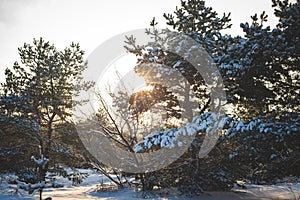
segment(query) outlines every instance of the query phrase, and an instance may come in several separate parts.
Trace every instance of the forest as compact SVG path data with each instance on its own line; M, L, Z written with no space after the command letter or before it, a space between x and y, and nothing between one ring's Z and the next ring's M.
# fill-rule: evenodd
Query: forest
M62 50L58 50L55 45L42 38L35 38L32 43L26 43L17 49L20 60L5 70L5 80L0 87L0 194L5 182L14 185L16 196L20 190L27 194L43 199L43 192L49 188L65 187L59 181L61 177L71 181L74 187L88 179L89 173L84 170L90 170L105 178L110 186L99 181L97 191L120 190L127 188L134 188L142 191L142 198L150 198L153 191L174 188L184 197L196 198L207 191L230 191L236 187L244 188L246 184L271 185L291 177L299 182L300 150L300 5L299 0L292 3L288 0L272 0L274 13L278 21L276 27L265 26L269 16L264 12L249 17L249 22L241 22L240 26L244 35L231 35L223 31L231 28L231 18L230 13L219 14L206 4L204 0L182 0L173 13L165 13L166 29L159 28L155 18L149 20L149 28L145 29L145 35L152 39L144 43L139 43L134 34L124 37L124 51L137 57L133 73L145 81L145 86L135 91L129 89L120 77L118 89L107 91L95 91L97 84L94 80L89 80L85 72L89 67L89 61L78 43L74 42ZM83 118L74 120L74 109L79 109L92 103L81 94L87 91L95 92L98 105L91 115L83 114ZM294 199L300 199L300 192L294 192Z

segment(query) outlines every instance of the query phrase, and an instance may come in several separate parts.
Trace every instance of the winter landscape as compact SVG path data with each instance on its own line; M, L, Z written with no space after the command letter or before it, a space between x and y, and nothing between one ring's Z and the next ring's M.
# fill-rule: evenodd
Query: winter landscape
M299 180L291 179L282 180L282 183L278 183L275 185L262 186L256 185L246 185L248 189L237 186L230 192L215 191L213 192L205 192L199 196L195 197L189 197L183 196L174 188L170 188L162 190L156 190L149 192L145 192L131 188L117 190L114 185L108 183L111 182L106 178L91 170L82 170L80 171L90 175L81 183L74 186L70 180L61 177L57 177L57 181L61 184L58 188L49 187L44 189L44 196L60 200L67 199L99 199L108 200L119 199L123 200L132 199L162 199L160 200L169 199L203 199L205 200L224 199L232 200L245 199L297 199L297 194L299 197L299 191L300 187ZM17 191L15 185L10 185L5 181L12 181L16 176L7 174L1 176L1 188L2 192L0 196L0 199L36 199L37 196L30 195L23 191Z
M235 32L232 23L237 15L229 10L224 13L216 11L209 0L183 0L176 2L176 8L166 1L160 5L169 9L160 13L160 18L153 16L143 25L148 28L121 31L103 40L87 54L80 41L61 46L43 36L51 32L46 31L30 40L22 41L21 45L13 47L17 53L9 66L3 66L0 90L0 199L38 199L42 200L85 199L121 200L130 199L201 199L205 200L228 199L261 199L300 200L300 4L300 0L270 0L266 11L255 10L245 21L239 19L239 32ZM0 29L6 34L17 27L10 27L9 19L18 24L18 19L9 18L5 8L14 8L22 13L28 12L32 6L41 10L46 4L32 1L27 5L20 2L1 1ZM70 6L74 11L82 5L90 9L103 5L91 1L89 5L74 0L74 4L57 8L57 13ZM116 8L122 7L119 13L108 14L119 18L129 4L121 3ZM142 15L152 14L151 9L146 9ZM49 8L58 5L53 1L49 1ZM50 13L49 24L56 17ZM42 20L36 15L33 20ZM14 10L11 16L18 16ZM66 30L72 24L66 24ZM89 17L93 12L86 12Z

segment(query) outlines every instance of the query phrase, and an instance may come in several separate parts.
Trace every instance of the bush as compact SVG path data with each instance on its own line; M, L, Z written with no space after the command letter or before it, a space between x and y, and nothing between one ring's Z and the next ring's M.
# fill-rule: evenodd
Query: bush
M296 169L299 164L299 152L300 143L299 139L300 121L300 116L297 114L287 113L276 119L268 117L258 119L255 118L247 123L233 118L227 118L224 128L223 133L214 149L204 158L198 158L198 154L204 138L203 132L199 131L187 152L176 161L169 166L156 172L149 173L144 176L147 187L146 189L153 189L155 186L160 187L177 187L184 193L192 195L207 190L226 190L231 188L236 181L241 179L250 181L254 183L271 183L276 181L277 179L292 175L299 176L299 170ZM143 150L150 151L145 146ZM174 144L179 142L175 140ZM144 141L138 144L140 146Z

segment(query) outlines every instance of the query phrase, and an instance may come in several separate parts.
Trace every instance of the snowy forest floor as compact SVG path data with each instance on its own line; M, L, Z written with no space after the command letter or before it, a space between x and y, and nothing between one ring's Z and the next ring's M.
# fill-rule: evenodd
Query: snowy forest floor
M140 200L145 199L176 200L192 199L213 200L221 199L224 200L232 200L253 199L260 200L275 199L286 200L290 199L296 200L300 200L300 179L298 178L282 180L285 181L274 185L261 185L245 184L244 188L236 187L229 192L205 192L199 196L191 197L187 197L179 194L179 192L174 188L160 189L149 192L145 192L130 188L110 191L96 191L96 188L99 188L100 183L104 183L104 187L107 186L110 190L108 180L108 179L101 175L91 170L81 170L88 173L90 175L81 183L76 185L72 185L72 182L67 179L61 177L57 177L56 182L65 185L59 188L45 188L43 194L43 198L52 197L53 200L82 200L86 199L117 200L126 200L131 199ZM16 176L9 174L2 174L0 177L0 199L6 199L4 200L14 199L25 200L37 199L38 197L37 193L33 195L28 195L27 191L20 190L16 191L17 185L7 183Z

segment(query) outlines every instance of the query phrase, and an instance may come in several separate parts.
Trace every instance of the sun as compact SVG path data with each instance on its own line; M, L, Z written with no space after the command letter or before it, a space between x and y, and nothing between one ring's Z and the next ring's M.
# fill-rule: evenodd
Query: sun
M148 85L143 87L142 86L141 91L151 91L155 88L154 87L153 85Z

